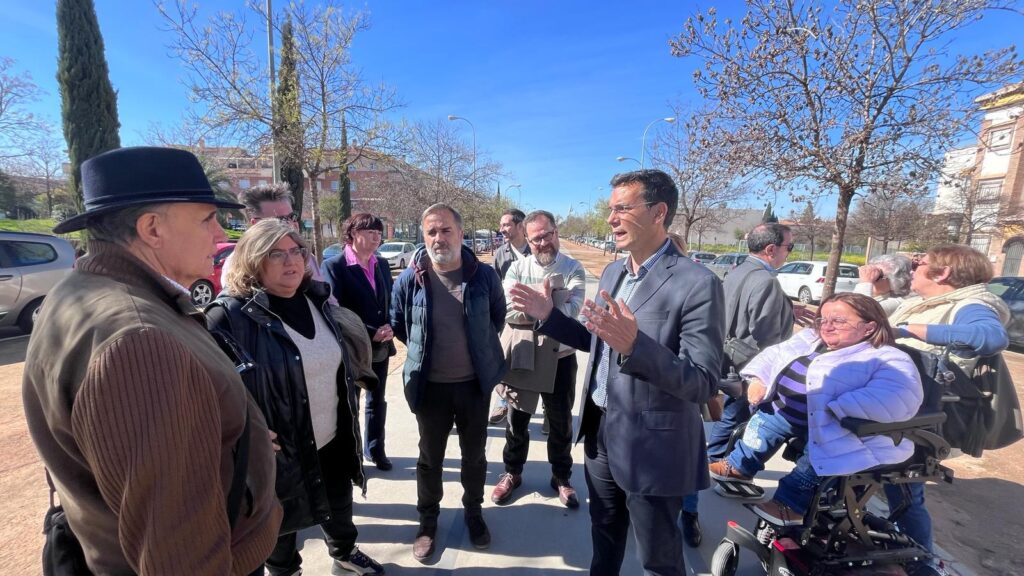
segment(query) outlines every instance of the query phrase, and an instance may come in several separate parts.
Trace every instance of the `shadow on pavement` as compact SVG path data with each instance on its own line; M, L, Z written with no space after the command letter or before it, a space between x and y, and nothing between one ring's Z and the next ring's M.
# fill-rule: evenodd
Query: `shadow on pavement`
M14 335L5 335L6 339L0 341L0 366L5 366L24 362L27 350L29 340L28 335L22 335L19 331ZM5 336L0 333L0 337Z

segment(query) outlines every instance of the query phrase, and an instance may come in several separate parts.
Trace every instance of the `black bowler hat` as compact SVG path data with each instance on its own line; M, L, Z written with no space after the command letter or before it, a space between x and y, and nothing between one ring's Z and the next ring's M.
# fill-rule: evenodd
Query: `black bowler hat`
M191 152L173 148L151 147L127 147L109 151L86 160L81 167L81 180L86 211L58 224L52 231L59 234L84 229L91 218L134 205L157 203L196 203L209 204L222 208L243 209L243 204L217 199L198 159Z

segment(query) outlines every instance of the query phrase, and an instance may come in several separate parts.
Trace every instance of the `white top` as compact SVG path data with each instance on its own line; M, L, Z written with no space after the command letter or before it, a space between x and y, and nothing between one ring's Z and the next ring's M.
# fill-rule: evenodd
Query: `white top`
M295 331L285 323L284 327L293 342L299 350L309 402L309 410L317 449L321 448L336 437L338 421L337 413L340 400L338 394L338 372L341 368L342 350L332 331L314 305L306 298L314 319L315 330L314 339L308 339Z

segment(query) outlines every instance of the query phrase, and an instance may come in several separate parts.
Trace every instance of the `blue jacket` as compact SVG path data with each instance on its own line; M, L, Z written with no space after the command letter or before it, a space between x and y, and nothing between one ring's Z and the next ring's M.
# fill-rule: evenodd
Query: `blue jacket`
M489 395L494 386L500 382L507 369L498 336L505 324L506 304L501 283L494 269L480 262L469 248L462 247L463 297L465 328L471 359L481 391ZM403 373L406 400L415 414L426 383L426 376L430 370L430 353L434 335L431 329L432 302L428 272L432 264L425 249L421 248L414 254L412 265L402 272L394 286L391 303L391 320L395 337L406 345L408 350Z

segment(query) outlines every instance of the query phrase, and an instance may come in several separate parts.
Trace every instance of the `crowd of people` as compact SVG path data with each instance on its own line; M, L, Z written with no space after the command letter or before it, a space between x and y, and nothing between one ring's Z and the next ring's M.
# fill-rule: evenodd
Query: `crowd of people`
M748 485L785 440L805 439L803 453L760 512L783 523L800 521L821 478L905 461L914 447L883 436L862 440L838 425L845 416L895 423L917 415L925 398L920 373L900 346L933 352L955 342L962 347L954 361L963 369L1007 347L1007 307L984 289L993 272L986 257L968 246L946 245L930 249L916 267L903 256L879 256L862 267L856 292L828 296L816 312L789 302L774 274L794 249L792 229L778 223L760 224L747 234L749 257L722 281L686 256L684 242L669 233L680 195L670 176L656 170L637 170L612 178L608 221L617 249L629 254L604 268L593 300L585 296L586 271L561 249L556 216L547 211L506 211L499 224L506 241L489 266L463 245L462 217L451 205L434 204L420 218L425 244L394 282L387 261L375 255L385 227L374 214L354 214L345 224L343 253L319 264L300 232L287 186L250 188L236 204L216 198L196 158L184 150L125 147L90 159L81 166L86 212L60 223L55 232L87 230L90 251L50 294L30 343L25 366L24 401L29 428L92 573L300 574L296 531L320 525L337 574L384 574L384 567L358 548L352 491L367 488L364 460L383 472L393 469L386 450L388 364L398 339L408 348L402 372L403 395L418 424L415 559L425 563L435 554L445 449L454 426L461 451L462 506L469 539L476 548L489 548L492 538L483 514L488 423L505 425L504 469L490 495L495 505L507 504L523 482L531 416L543 405L551 488L567 509L581 506L571 478L578 349L587 353L577 440L583 440L594 575L619 575L631 530L645 575L683 575L683 545L701 544L697 494L714 480ZM191 306L185 286L211 273L214 247L226 238L216 218L218 208L244 209L251 222L224 268L223 292L202 313ZM889 505L907 510L895 521L922 547L933 546L922 483L887 490ZM719 381L734 374L748 382L745 393L720 400ZM717 416L706 441L703 418ZM729 439L744 424L740 442ZM500 403L488 413L495 390Z

